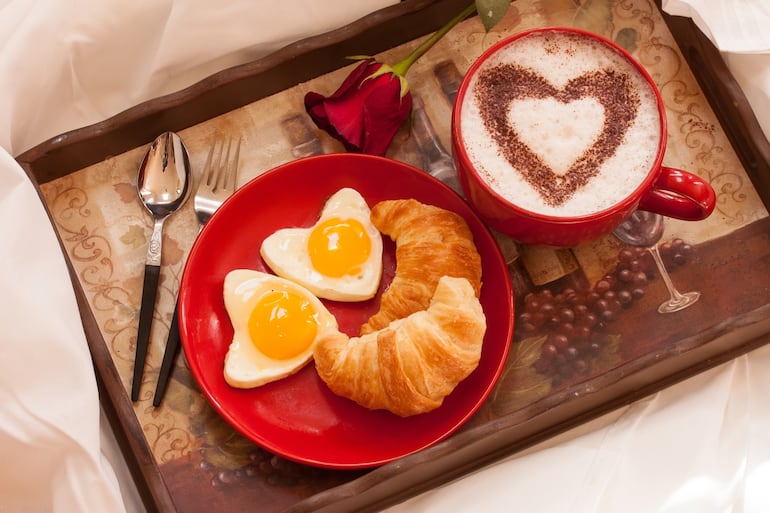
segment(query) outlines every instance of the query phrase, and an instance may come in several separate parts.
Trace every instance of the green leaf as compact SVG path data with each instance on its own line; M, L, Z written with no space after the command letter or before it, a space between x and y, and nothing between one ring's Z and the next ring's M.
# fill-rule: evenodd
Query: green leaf
M478 14L481 19L486 31L490 30L503 18L511 4L511 0L475 0L476 8Z
M541 3L541 12L549 24L556 25L565 25L585 29L602 35L606 30L607 24L612 22L612 10L615 0L585 0L578 2L574 0L551 0Z
M608 334L602 342L603 349L594 362L592 366L592 373L596 375L602 374L616 367L620 364L621 358L619 352L620 350L621 336Z
M129 246L133 248L137 248L146 244L147 240L144 234L144 227L136 225L130 225L128 228L120 238L120 241Z
M491 398L491 408L495 415L503 416L532 404L549 393L551 389L551 379L547 376L538 373L532 366L540 357L542 345L547 340L547 336L525 338L515 346L515 353L512 360L507 364Z

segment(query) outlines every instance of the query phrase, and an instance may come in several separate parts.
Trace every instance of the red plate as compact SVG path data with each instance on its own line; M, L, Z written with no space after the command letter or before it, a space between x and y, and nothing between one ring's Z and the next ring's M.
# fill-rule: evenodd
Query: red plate
M319 467L352 469L377 466L432 445L453 433L475 413L489 394L500 375L508 353L513 330L513 297L507 268L494 238L461 198L448 187L421 170L387 158L345 153L311 157L291 162L260 175L239 189L208 221L191 250L182 279L179 301L179 325L184 350L191 370L204 395L223 418L253 442L285 458ZM431 412L403 419L386 411L371 411L333 394L319 378L312 363L293 376L248 391L227 386L223 376L223 361L234 333L223 304L222 290L224 277L231 269L242 268L269 271L259 254L261 241L279 228L310 226L315 222L327 198L343 186L357 189L371 206L384 199L412 198L457 212L467 220L482 258L483 284L480 298L488 325L479 367L446 398L442 406ZM379 297L392 278L395 268L394 244L386 236L384 247L384 271L380 291L374 299L359 303L325 302L343 331L351 335L378 309Z

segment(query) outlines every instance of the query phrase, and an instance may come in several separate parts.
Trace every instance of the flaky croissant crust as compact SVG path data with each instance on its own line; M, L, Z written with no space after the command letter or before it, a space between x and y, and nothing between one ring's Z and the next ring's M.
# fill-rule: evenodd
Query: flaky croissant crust
M396 268L394 278L386 291L382 294L379 311L362 326L360 333L365 334L384 328L393 320L403 318L428 306L439 279L443 276L463 277L469 281L478 297L481 286L481 258L474 243L472 234L465 220L456 213L431 205L424 204L413 199L379 201L371 210L371 220L378 229L396 242Z
M447 395L478 366L486 325L486 319L473 287L467 279L445 276L440 279L427 308L392 322L383 329L353 338L339 332L327 333L318 340L314 352L316 370L321 378L335 394L351 399L369 409L385 409L403 417L424 413L439 407Z

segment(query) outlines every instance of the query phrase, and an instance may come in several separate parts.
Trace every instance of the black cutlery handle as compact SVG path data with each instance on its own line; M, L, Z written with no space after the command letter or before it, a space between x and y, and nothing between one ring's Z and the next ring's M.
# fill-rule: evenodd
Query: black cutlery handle
M137 337L131 396L132 401L138 400L149 342L151 328L160 273L160 267L153 265L145 265L142 296L140 310Z
M153 406L159 406L165 392L166 387L168 383L176 355L178 351L180 340L180 336L178 328L178 319L177 315L178 305L177 301L170 326L165 350L161 366L155 393L153 400Z

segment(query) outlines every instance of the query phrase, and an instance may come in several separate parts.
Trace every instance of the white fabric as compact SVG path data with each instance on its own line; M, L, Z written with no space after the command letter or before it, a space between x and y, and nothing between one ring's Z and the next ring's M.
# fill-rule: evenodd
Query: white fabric
M663 0L662 4L663 10L669 14L688 17L692 18L695 23L714 43L716 47L725 52L738 53L763 53L770 52L770 34L767 23L770 18L770 3L765 0Z
M738 82L757 116L758 122L766 137L770 138L770 66L768 62L770 53L734 53L724 52L723 56L729 68ZM765 21L770 23L770 17Z
M229 0L225 2L206 0L135 0L128 2L116 0L0 0L0 92L0 145L14 155L63 132L100 121L140 102L179 90L225 68L253 60L290 43L349 23L381 7L393 4L398 0Z
M0 337L0 462L0 511L38 512L51 511L120 511L122 503L111 468L102 459L99 441L99 406L94 374L66 266L51 226L34 189L22 171L8 153L0 148L0 236L2 248L0 254L0 287L4 292L0 314L0 324L3 328Z
M111 433L100 415L93 372L64 261L34 189L12 157L52 136L105 119L137 103L180 89L226 67L252 60L289 42L342 25L397 0L232 0L217 3L206 0L0 0L0 284L4 292L0 300L0 447L0 512L144 512ZM635 513L757 513L770 510L770 411L764 399L770 395L770 345L463 478L389 509L393 512L484 512ZM705 14L686 10L726 53L726 60L745 89L763 126L770 126L770 70L766 0L707 0L686 2L670 0L663 4L672 9L709 9Z

